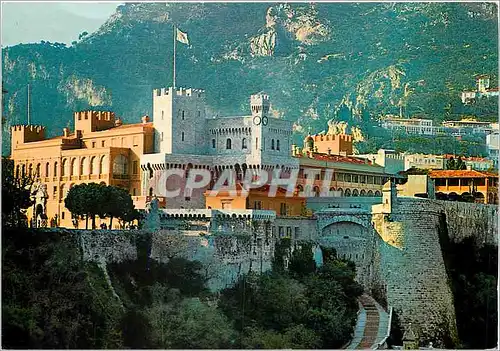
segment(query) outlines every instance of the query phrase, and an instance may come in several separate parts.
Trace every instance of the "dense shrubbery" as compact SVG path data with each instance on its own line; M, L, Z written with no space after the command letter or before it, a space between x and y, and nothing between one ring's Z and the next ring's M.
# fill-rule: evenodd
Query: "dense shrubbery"
M68 233L23 229L6 229L3 234L3 261L2 284L3 289L2 320L3 348L150 348L202 349L233 348L337 348L350 339L357 309L356 297L361 293L361 288L354 280L354 267L349 263L332 258L323 266L316 270L310 248L297 249L292 256L290 268L259 275L252 273L242 277L235 286L215 295L207 290L199 262L175 258L166 263L159 263L141 255L138 260L110 264L106 267L110 280L109 284L102 266L81 261L76 238Z
M356 319L357 306L356 297L362 293L362 288L354 280L355 271L353 265L345 261L339 260L332 256L322 267L316 268L312 255L310 244L304 244L294 250L290 260L289 270L279 269L281 262L278 256L272 272L260 275L250 274L242 277L234 287L226 289L222 292L218 305L230 319L234 321L240 336L238 347L246 348L340 348L350 339ZM277 255L282 252L278 246Z
M498 251L496 247L489 245L479 248L473 239L467 239L460 243L444 242L444 257L454 297L456 313L458 332L463 347L469 349L481 349L492 348L497 345L498 333L498 304L497 300L498 270Z

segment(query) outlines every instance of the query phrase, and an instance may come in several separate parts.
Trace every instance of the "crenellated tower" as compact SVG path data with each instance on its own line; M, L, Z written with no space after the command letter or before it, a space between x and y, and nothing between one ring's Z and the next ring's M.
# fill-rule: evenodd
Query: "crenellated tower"
M17 145L32 142L40 141L45 140L45 127L40 125L15 125L11 127L11 146L12 146L11 150L14 151Z
M173 89L173 87L168 88L155 89L153 92L153 121L155 132L155 152L159 153L176 154L206 154L206 110L205 91L200 89L184 88Z

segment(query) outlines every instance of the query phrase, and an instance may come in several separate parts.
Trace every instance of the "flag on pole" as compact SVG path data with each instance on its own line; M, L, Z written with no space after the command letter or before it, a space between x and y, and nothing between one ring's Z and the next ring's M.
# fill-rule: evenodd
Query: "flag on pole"
M181 31L177 28L176 29L176 40L184 44L189 45L189 41L188 38L187 33L185 33Z

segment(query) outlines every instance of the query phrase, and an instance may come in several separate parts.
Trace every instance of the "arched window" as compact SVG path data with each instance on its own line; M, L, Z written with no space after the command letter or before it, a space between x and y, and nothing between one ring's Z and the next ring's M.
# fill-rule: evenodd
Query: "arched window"
M183 131L181 134L181 140L184 141L185 139L185 134Z
M355 197L359 196L359 193L357 189L354 189L352 193L352 196Z
M128 173L128 162L127 158L123 155L118 155L114 158L113 167L113 175L127 175Z
M151 186L149 189L149 196L152 197L153 195L153 189Z
M78 174L78 166L79 166L77 161L76 158L73 158L71 161L71 171L70 175L73 176L79 175Z
M16 167L16 171L15 174L16 178L19 178L19 172L20 168L18 164Z
M58 162L55 162L54 165L54 169L53 176L56 177L58 176Z
M40 177L41 173L41 165L39 162L36 167L36 177Z
M246 138L243 138L242 141L242 149L247 149L247 142Z
M231 140L229 137L226 141L226 149L230 149L232 148L231 145Z
M95 175L99 174L99 160L97 156L93 156L91 159L90 166L90 174Z
M271 149L274 150L275 148L275 142L273 138L271 141Z
M60 194L62 199L65 199L67 195L67 191L65 186L63 183L60 188Z
M28 173L30 177L33 175L33 165L31 164L29 164Z
M276 142L276 150L279 151L280 151L280 142L278 139Z
M186 119L185 118L185 112L186 111L182 110L182 120Z
M344 193L344 196L348 197L351 196L351 192L350 189L346 189Z
M108 172L109 166L108 160L106 155L105 155L101 157L100 161L99 174L105 174Z
M45 166L45 177L49 177L49 171L50 165L48 161Z
M80 162L80 175L84 175L88 174L88 158L84 157L83 157Z
M24 163L21 168L21 173L23 177L26 175L26 167Z

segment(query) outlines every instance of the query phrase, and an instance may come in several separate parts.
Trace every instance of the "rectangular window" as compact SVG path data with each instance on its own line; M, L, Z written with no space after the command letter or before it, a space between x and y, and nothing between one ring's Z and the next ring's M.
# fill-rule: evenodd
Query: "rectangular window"
M94 140L92 143L92 148L95 148L96 147L96 143Z
M53 197L56 198L57 196L57 186L54 186L53 189Z
M287 214L287 204L285 203L281 203L280 206L280 215L282 216L286 216Z
M105 140L101 141L101 146L104 147L105 147L105 141L103 141Z
M297 239L299 238L300 234L300 227L295 227L294 230L295 228L294 239L298 240Z
M286 237L290 238L292 234L292 229L291 227L287 227L286 230Z
M214 148L215 150L216 146L216 139L212 139L212 148Z
M139 173L138 170L139 169L138 165L138 161L133 161L133 174L136 175Z
M260 201L254 201L254 208L255 210L259 210L262 209L262 202Z
M276 228L274 225L272 228L272 237L275 237L276 233Z
M64 210L61 214L61 218L64 219L65 219L65 214Z
M284 227L280 226L278 228L278 234L280 238L283 238L284 236Z

